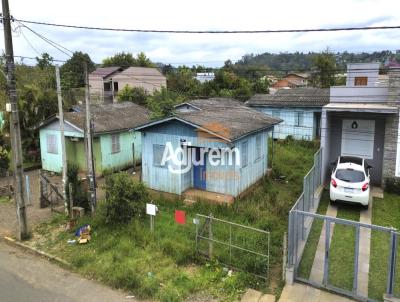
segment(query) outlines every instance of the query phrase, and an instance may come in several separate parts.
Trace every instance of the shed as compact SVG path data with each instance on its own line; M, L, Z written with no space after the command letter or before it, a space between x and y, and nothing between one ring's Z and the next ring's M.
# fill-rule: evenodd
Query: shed
M94 127L93 150L96 174L101 174L105 169L118 170L133 166L134 162L140 162L141 158L141 134L133 130L136 126L150 121L150 114L148 110L138 105L128 102L111 104L95 105L91 105L91 116L93 120ZM78 112L68 112L64 113L65 137L67 158L67 162L78 166L80 171L86 171L86 163L84 137L85 121L85 109ZM55 115L42 122L39 126L42 167L46 170L56 172L62 172L62 162L60 129L58 116Z

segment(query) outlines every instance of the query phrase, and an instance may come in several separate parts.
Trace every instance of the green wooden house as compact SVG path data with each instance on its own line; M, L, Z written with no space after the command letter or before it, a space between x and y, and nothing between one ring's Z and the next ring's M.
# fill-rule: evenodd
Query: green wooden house
M91 116L93 120L94 127L93 146L93 152L96 174L101 175L105 169L118 170L127 168L141 161L141 134L133 129L139 125L150 121L150 115L148 110L140 106L130 102L123 102L122 103L95 105L91 105ZM73 109L74 111L64 113L64 132L66 147L67 163L76 165L82 173L86 171L86 160L84 139L85 119L85 111L83 107L78 106ZM58 116L54 115L44 121L38 126L39 130L42 167L46 171L58 172L62 172L62 161L61 146L60 125Z

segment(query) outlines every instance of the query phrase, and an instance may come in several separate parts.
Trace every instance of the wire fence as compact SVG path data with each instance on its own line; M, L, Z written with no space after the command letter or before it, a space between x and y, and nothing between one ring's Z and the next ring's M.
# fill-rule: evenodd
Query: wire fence
M270 254L270 232L260 229L255 228L216 218L210 214L209 216L198 214L196 216L196 251L197 255L206 257L211 260L216 259L220 263L237 270L244 271L267 281L269 276Z

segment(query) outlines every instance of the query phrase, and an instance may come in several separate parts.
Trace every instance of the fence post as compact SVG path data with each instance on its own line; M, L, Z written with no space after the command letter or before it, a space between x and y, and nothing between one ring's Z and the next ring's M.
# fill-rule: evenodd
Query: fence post
M390 251L389 256L388 272L387 289L387 296L392 298L393 294L394 287L395 281L396 262L397 248L397 235L394 228L393 230L392 228L391 233Z
M196 215L196 219L195 230L196 231L195 244L196 256L198 256L198 227L200 220L198 216L199 215Z
M44 208L45 206L44 198L43 196L44 192L43 192L42 175L42 170L39 170L39 196L40 208Z
M291 210L289 213L289 222L288 231L289 229L288 238L288 264L289 266L293 265L293 260L294 238L294 231L293 218L294 214Z
M288 255L287 248L287 234L285 231L283 238L283 255L282 272L282 281L286 280L285 279L285 272L287 260L287 253ZM269 272L269 266L268 268L268 274ZM290 228L289 231L290 233Z
M329 219L326 219L325 222L325 232L326 230L325 237L325 250L324 265L323 284L326 287L328 284L329 264L329 258L330 238L330 223L331 223Z
M27 200L26 205L31 205L31 196L30 183L30 179L28 174L25 174L25 179L26 195L27 198L25 199Z
M208 216L210 217L208 229L209 233L209 255L210 261L213 257L213 238L212 227L213 215L211 214Z
M228 264L232 264L232 226L230 223L229 227L230 225L229 234L229 243L230 261L229 259L230 263Z
M353 293L357 294L358 280L358 270L359 252L359 243L360 229L360 225L356 226L356 230L355 247L354 267L353 286Z
M295 269L297 265L297 253L299 238L299 233L298 235L299 229L299 220L298 216L299 214L296 210L294 213L294 242L293 265Z

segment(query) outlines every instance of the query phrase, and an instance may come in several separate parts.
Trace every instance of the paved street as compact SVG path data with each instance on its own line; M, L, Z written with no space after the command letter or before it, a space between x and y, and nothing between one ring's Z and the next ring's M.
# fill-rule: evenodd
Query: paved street
M39 302L90 301L136 301L132 299L127 299L125 293L108 288L96 282L85 279L76 274L69 272L46 260L9 246L0 241L0 291L1 295L0 300L4 302L26 301Z

